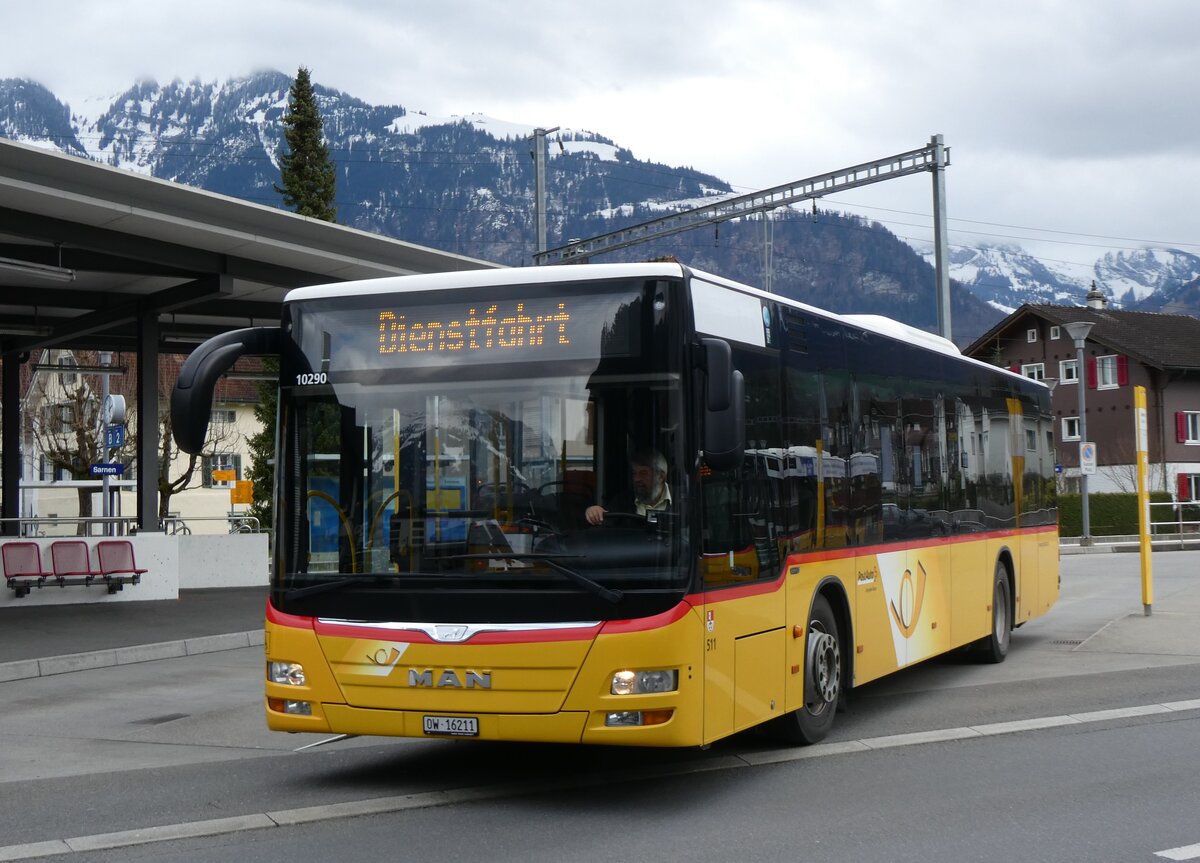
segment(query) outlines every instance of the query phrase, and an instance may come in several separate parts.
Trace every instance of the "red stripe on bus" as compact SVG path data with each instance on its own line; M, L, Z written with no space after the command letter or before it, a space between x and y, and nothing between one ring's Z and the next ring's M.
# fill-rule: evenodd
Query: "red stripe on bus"
M314 618L306 616L293 615L282 612L275 608L268 599L266 613L267 622L275 625L300 629L313 629L314 623Z
M665 612L643 618L608 621L602 625L602 634L612 634L645 631L665 627L673 624L687 616L693 609L693 605L689 602L690 596Z
M786 558L775 578L737 587L721 588L687 596L687 600L697 605L725 602L750 596L768 594L782 587L784 575L792 568L822 562L851 559L857 557L920 549L953 544L1001 539L1018 539L1023 535L1032 535L1058 531L1057 525L1048 525L1014 530L1001 530L946 537L929 537L900 542L879 543L875 545L793 553Z

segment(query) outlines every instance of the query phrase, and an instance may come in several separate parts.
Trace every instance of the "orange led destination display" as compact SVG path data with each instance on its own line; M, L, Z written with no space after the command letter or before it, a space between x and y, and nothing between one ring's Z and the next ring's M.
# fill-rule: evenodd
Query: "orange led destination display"
M570 347L572 338L572 316L567 299L537 302L521 301L508 303L470 304L459 310L440 307L435 313L382 310L378 313L379 354L442 354L449 360L453 355L483 352L499 354L536 353L549 346L557 354Z
M492 295L454 298L436 292L303 304L294 310L298 341L307 359L308 369L338 374L369 370L431 368L473 365L545 363L635 356L641 349L643 304L640 285L621 284L592 292L556 293L541 297Z

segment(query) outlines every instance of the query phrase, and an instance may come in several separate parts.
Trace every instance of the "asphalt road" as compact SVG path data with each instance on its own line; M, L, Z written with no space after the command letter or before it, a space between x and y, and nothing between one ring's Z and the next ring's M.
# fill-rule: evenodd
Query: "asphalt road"
M1156 554L1154 615L1143 616L1135 554L1063 557L1063 597L1053 612L1015 632L1008 662L982 667L953 656L922 665L855 691L826 745L785 750L751 733L702 751L648 751L431 741L360 739L294 752L311 738L267 733L261 716L260 647L0 683L0 861L61 852L63 860L292 860L297 858L563 860L727 860L735 856L807 860L1120 860L1200 859L1200 848L1156 856L1200 841L1200 552Z

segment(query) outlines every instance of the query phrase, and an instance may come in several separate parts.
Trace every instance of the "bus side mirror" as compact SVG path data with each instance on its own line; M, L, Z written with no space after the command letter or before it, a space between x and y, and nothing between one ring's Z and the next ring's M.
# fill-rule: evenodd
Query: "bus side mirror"
M712 338L703 338L702 343L705 353L706 382L705 387L707 411L722 411L728 408L730 397L730 384L732 373L732 357L730 345L724 340Z
M207 432L215 383L240 357L250 355L277 355L281 351L280 327L257 327L237 330L221 334L206 341L190 354L181 368L179 376L171 395L171 411L172 433L178 447L184 452L195 455L201 454Z
M735 468L741 464L744 452L745 409L744 404L744 379L742 373L733 369L731 348L725 340L706 338L702 340L706 355L706 368L704 428L704 460L711 469L720 470Z

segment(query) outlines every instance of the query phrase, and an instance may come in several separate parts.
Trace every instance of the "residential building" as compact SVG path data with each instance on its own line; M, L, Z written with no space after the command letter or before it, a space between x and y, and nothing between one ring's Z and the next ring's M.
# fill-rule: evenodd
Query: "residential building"
M1063 491L1079 489L1079 448L1080 440L1079 387L1086 387L1086 435L1097 447L1097 474L1089 479L1089 492L1135 491L1136 481L1134 386L1146 388L1150 490L1167 491L1178 500L1200 500L1200 319L1189 316L1108 309L1104 295L1093 288L1086 307L1033 304L1023 305L965 349L964 353L1051 384L1057 457ZM1085 341L1083 367L1079 366L1076 346L1065 326L1075 321L1094 324Z

